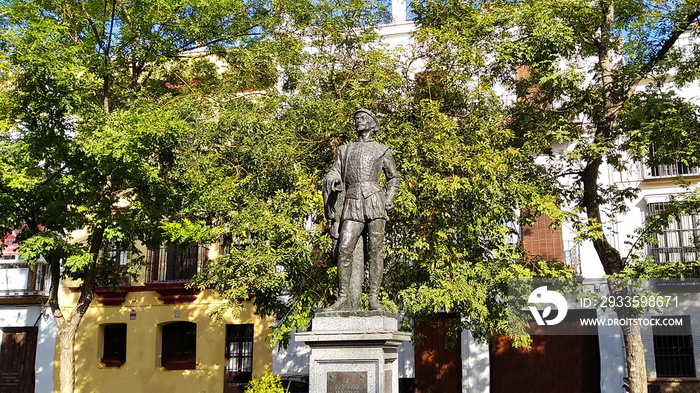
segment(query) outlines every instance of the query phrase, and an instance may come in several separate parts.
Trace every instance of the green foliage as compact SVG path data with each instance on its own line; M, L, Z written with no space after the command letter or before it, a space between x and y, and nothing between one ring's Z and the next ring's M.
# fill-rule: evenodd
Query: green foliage
M203 221L192 222L185 218L178 222L165 222L161 227L164 231L170 235L170 242L178 244L212 244L219 240L220 235L213 230Z
M278 322L271 336L284 344L294 330L305 330L316 311L332 302L337 278L330 256L332 242L327 233L327 221L322 217L321 178L332 164L336 148L355 139L351 115L358 107L367 107L380 114L383 133L377 140L391 146L402 180L395 208L387 225L386 271L381 301L388 309L405 311L407 325L443 311L461 313L465 320L454 329L470 328L479 337L486 339L494 332L505 332L504 305L508 279L531 269L512 240L520 206L534 206L554 216L561 214L547 184L531 164L529 152L519 149L517 136L505 126L508 115L487 82L474 89L456 81L437 78L429 83L441 84L426 95L421 79L411 79L409 52L390 51L377 42L375 29L362 25L356 17L358 11L380 16L382 9L367 8L368 4L348 3L328 14L322 11L330 4L319 2L320 11L309 15L309 24L291 36L310 36L309 49L288 63L281 78L294 78L293 87L287 79L283 96L270 89L243 97L225 86L236 86L230 75L222 75L222 90L180 99L204 101L211 107L185 136L172 172L183 198L181 214L194 222L206 222L214 232L221 231L225 246L222 258L212 262L192 283L199 288L215 288L229 303L211 311L216 315L241 310L245 300L253 300L258 314L275 315ZM537 263L542 274L569 274L568 270L546 268ZM177 235L180 229L168 225L169 235ZM300 76L289 71L297 66L305 70ZM534 218L531 214L522 217L523 223Z
M616 216L624 212L639 190L636 182L608 182L600 176L607 165L624 174L637 164L634 159L650 164L680 162L697 166L698 148L698 106L682 98L680 90L699 78L697 27L700 5L697 1L679 2L619 1L479 1L429 0L414 3L419 27L418 39L425 55L428 70L444 69L447 82L467 84L476 89L483 83L498 83L506 94L503 113L508 113L506 129L511 132L521 155L539 156L542 189L553 198L552 203L563 211L554 219L570 221L578 232L578 239L591 240L608 276L678 274L680 270L671 266L651 269L648 260L623 256L608 239ZM644 359L640 350L642 343L627 344L629 370L642 370L630 375L633 392L646 390ZM650 221L643 234L653 234L674 214L670 211L664 220ZM526 203L519 207L545 213L541 205ZM681 33L693 38L685 49L679 46ZM625 335L626 340L639 340L638 336Z
M661 91L657 85L653 90L635 95L621 115L621 127L628 132L629 138L623 146L637 160L643 162L650 166L679 163L689 166L700 166L696 152L700 151L698 130L700 129L697 106L678 97L674 94Z
M54 232L42 232L23 241L22 242L22 246L18 251L20 258L30 263L35 263L41 259L43 253L61 253L68 248L64 239Z
M575 128L562 123L550 134L537 138L499 99L493 87L494 74L472 71L486 64L485 53L492 48L481 40L503 31L492 26L504 18L453 2L444 28L424 24L417 34L421 52L389 50L379 42L374 25L387 20L385 6L369 1L252 2L223 0L185 6L168 0L153 8L139 2L104 8L104 3L10 2L2 22L10 28L2 44L16 79L6 72L2 92L2 179L3 228L18 228L33 219L33 236L44 232L63 240L67 271L78 277L97 263L117 268L112 257L94 255L94 245L109 242L129 249L137 239L154 248L165 240L189 243L223 242L221 255L193 280L192 287L213 289L229 302L212 313L239 312L247 299L254 301L256 313L278 318L272 337L284 343L292 331L306 329L315 312L333 301L336 273L330 257L332 244L322 212L321 179L333 161L337 147L356 138L350 115L361 106L380 113L383 133L377 140L392 147L402 181L387 231L386 270L381 302L391 310L404 309L408 325L443 311L459 313L464 317L453 329L469 328L481 339L506 331L504 305L508 279L522 274L567 275L562 266L523 260L522 249L513 241L515 224L530 223L544 212L559 221L566 216L547 170L533 166L532 157L554 136L561 137ZM85 227L93 235L74 252L68 249L68 232ZM411 65L420 55L429 60L425 72L414 76ZM124 272L118 270L99 279L113 284ZM438 3L425 2L426 12L442 12ZM466 29L477 32L473 37L460 36ZM551 85L563 90L566 84L553 81ZM559 36L560 47L571 46Z
M0 22L5 29L0 41L3 69L0 87L0 166L3 170L0 197L3 229L23 228L22 243L26 257L49 256L52 264L63 258L66 263L65 273L78 278L101 258L106 266L109 257L96 254L94 244L117 244L124 250L132 248L136 239L152 246L162 243L162 232L156 228L161 220L178 210L179 197L173 193L178 179L164 180L174 166L177 147L194 120L192 110L203 105L195 99L222 87L214 57L204 57L231 47L231 64L255 69L245 76L239 69L234 76L250 87L271 86L272 48L265 53L244 50L249 45L262 45L263 38L274 30L279 17L268 4L231 0L182 4L173 1L159 2L157 8L145 3L63 2L59 1L33 2L12 0L4 2ZM199 242L216 238L216 233L199 234L186 239L185 232L198 232L185 222L179 229L178 239ZM73 243L67 234L84 227L92 235L81 244ZM193 54L186 59L180 57L186 51ZM269 76L260 79L258 70ZM181 100L182 94L194 97Z
M247 393L284 393L284 389L280 377L274 375L268 368L265 373L260 379L253 379L248 386L245 391Z
M550 183L559 205L568 207L558 217L572 222L579 232L579 238L607 243L603 234L609 230L601 207L605 205L609 215L625 211L627 204L638 192L634 185L605 185L584 172L596 172L603 161L622 173L636 160L652 165L680 162L690 166L697 165L698 149L698 107L679 96L679 90L687 85L698 71L695 52L685 47L683 55L672 46L700 13L696 2L661 4L637 1L591 3L583 1L476 2L472 3L437 0L421 3L416 9L420 26L419 37L429 59L428 68L448 65L447 79L469 81L472 75L498 83L514 98L507 110L510 116L508 125L524 154L538 154L547 158L546 165L539 172L542 176L563 181ZM619 271L620 263L601 257L607 272ZM553 145L564 144L568 148L551 149ZM643 81L647 85L641 92L638 88ZM687 34L697 36L690 29Z

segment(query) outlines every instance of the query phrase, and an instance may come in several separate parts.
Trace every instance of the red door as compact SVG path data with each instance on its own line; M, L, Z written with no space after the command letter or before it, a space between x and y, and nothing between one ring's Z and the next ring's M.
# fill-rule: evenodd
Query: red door
M491 393L600 393L600 353L596 327L582 327L577 319L581 317L592 317L579 310L570 310L569 315L576 318L562 321L558 326L567 331L570 335L537 335L539 326L532 324L531 329L532 344L531 349L513 348L511 340L504 336L497 336L490 349L490 383ZM595 310L592 315L595 319Z
M35 381L35 361L38 327L5 327L3 330L2 345L0 349L0 393L33 393Z
M459 317L455 314L439 314L434 321L424 322L418 325L415 330L416 335L420 335L420 343L414 348L415 362L415 393L442 393L461 392L461 349L459 341L451 345L445 343L450 323Z

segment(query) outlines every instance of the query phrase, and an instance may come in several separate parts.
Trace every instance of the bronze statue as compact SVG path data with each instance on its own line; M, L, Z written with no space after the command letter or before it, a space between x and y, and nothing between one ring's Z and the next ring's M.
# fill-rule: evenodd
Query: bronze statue
M339 147L335 163L324 178L323 189L326 217L332 221L331 234L336 240L334 247L334 257L337 261L339 288L337 301L327 310L342 311L353 311L359 309L364 278L364 262L369 264L369 310L383 310L377 301L383 273L383 248L385 225L388 215L394 208L393 202L398 191L400 179L390 147L377 143L372 137L381 133L377 116L367 109L358 109L353 115L358 136L354 142ZM386 180L386 192L380 186L378 181L383 170Z

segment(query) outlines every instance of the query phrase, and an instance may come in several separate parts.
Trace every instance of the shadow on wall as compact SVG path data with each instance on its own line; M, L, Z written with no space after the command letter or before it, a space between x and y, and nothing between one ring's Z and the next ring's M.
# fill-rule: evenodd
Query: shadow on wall
M285 377L296 378L304 375L308 380L309 366L310 347L303 343L296 341L293 333L292 337L287 348L282 348L277 345L273 351L273 374Z

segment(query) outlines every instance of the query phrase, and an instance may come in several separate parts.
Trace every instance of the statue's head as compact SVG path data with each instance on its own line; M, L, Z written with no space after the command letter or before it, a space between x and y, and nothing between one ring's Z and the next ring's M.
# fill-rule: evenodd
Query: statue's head
M381 130L379 126L379 122L377 117L372 111L362 108L360 108L354 112L353 117L355 121L355 125L358 132L359 133L364 126L370 127L371 132L375 135L381 135Z

